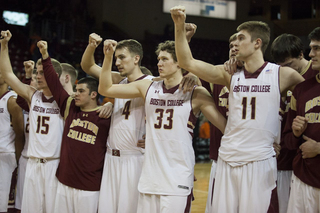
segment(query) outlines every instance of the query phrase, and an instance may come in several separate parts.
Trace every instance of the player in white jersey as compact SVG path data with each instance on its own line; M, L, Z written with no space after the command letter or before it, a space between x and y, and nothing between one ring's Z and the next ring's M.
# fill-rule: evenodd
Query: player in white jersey
M37 62L37 76L38 90L28 85L22 83L13 73L8 53L8 43L12 36L9 30L0 32L3 39L1 41L0 68L4 79L17 93L27 101L30 107L29 118L29 142L28 153L29 159L27 164L24 191L22 205L22 212L52 212L54 207L54 202L56 191L57 181L55 174L59 161L61 141L63 126L63 120L59 113L59 109L56 103L53 99L50 91L43 75L42 65ZM61 65L56 60L53 66L56 71L61 73Z
M8 208L9 195L12 175L13 172L17 166L16 155L18 159L22 150L19 148L23 146L23 116L21 108L16 104L17 93L8 90L8 86L5 82L0 73L0 121L1 125L0 132L0 183L0 212L7 212Z
M164 81L154 82L150 80L146 79L134 82L124 85L112 85L111 74L112 56L117 44L114 40L106 40L104 46L105 57L100 78L105 80L100 82L99 88L99 92L107 96L119 98L135 98L139 97L145 99L146 121L146 149L144 162L138 188L140 193L137 212L141 213L148 212L185 212L190 197L193 181L194 152L192 146L192 134L197 115L202 111L207 118L223 132L226 120L217 110L215 105L209 93L202 87L198 87L184 94L183 91L178 89L180 83L183 77L182 72L175 57L174 50L174 41L168 41L159 45L156 53L158 54L158 66L160 77L164 78Z
M25 143L19 159L18 172L16 191L15 202L15 207L19 213L20 211L21 213L22 200L24 184L26 168L28 159L29 158L27 154L28 150L29 140L29 108L26 101L21 97L19 95L17 99L17 104L23 109L24 125L24 129ZM24 83L28 84L33 87L37 89L36 74L36 73L34 69L34 62L31 60L24 62L25 78L21 81Z
M236 59L244 62L244 68L233 77L226 72L223 65L214 66L193 58L185 37L184 25L186 17L184 6L177 6L171 9L171 15L175 25L175 34L177 57L181 67L212 83L219 84L227 86L230 92L229 97L229 114L226 130L221 142L218 161L213 199L212 212L267 212L270 202L271 192L275 186L276 176L276 162L273 156L275 154L272 145L279 130L279 109L280 95L304 80L296 71L287 67L280 67L264 61L263 56L270 39L270 30L266 23L255 21L244 22L237 29L237 39L235 43ZM262 99L267 98L267 103ZM232 58L229 62L235 62Z
M107 151L105 159L104 170L100 193L99 212L136 212L139 193L137 188L142 166L144 149L137 147L137 142L142 139L145 132L145 115L144 102L142 98L136 98L132 99L115 99L113 114L111 120L110 133L107 142ZM116 84L125 84L144 79L152 79L154 76L144 75L141 71L140 67L143 54L142 47L140 43L134 40L130 39L121 41L117 47L116 54L117 59L115 64L120 72L112 72L112 82ZM94 62L93 54L95 49L102 39L99 35L93 33L89 37L89 44L83 56L81 63L83 70L94 77L99 78L102 67L97 66Z

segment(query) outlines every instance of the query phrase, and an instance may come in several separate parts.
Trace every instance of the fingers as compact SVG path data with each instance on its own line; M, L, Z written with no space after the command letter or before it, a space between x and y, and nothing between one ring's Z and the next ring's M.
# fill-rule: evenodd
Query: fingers
M303 136L302 135L303 139L307 141L308 140L312 140L312 139L304 135Z
M104 54L113 54L117 45L117 42L114 40L108 39L104 41Z
M185 10L185 6L179 5L177 6L175 6L170 9L171 14L180 14L182 11L184 14Z
M137 147L144 148L145 148L145 140L143 139L139 140L138 139Z
M89 36L89 44L95 46L93 47L97 47L102 41L103 40L101 36L95 33L91 33Z
M8 30L4 31L1 31L1 38L0 36L1 42L7 42L11 39L12 35L10 31Z

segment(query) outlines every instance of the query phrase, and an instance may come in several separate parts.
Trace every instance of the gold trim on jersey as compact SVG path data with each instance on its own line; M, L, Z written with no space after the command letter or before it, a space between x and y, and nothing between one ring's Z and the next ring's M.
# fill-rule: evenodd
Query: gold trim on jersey
M320 82L320 74L319 72L316 76L316 79L319 84Z
M86 109L88 110L81 109L81 111L86 112L90 112L98 110L100 107L100 106L95 107L97 108L91 109Z
M294 96L292 94L290 102L290 108L295 111L297 110L296 107L296 102L297 102Z
M305 68L305 69L302 70L300 74L300 75L304 75L308 70L310 67L312 63L312 61L310 60Z
M68 118L71 103L73 99L71 96L69 97L68 97L66 106L64 114L64 120L66 120L67 116Z

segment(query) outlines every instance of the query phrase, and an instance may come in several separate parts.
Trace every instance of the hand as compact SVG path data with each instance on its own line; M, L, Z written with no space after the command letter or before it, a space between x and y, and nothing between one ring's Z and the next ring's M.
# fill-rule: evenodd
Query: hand
M99 117L102 118L108 118L112 115L113 109L113 104L111 102L107 102L107 103L100 107L96 112L99 113Z
M224 67L225 71L229 73L231 75L233 75L236 71L237 73L237 68L238 62L236 58L233 57L231 58L227 61L224 63Z
M280 144L279 144L275 142L273 144L274 151L276 152L276 157L278 157L280 153L281 148Z
M48 50L48 45L46 41L41 40L37 42L37 45L41 54L42 54L42 58L45 59L49 57Z
M186 23L185 25L186 33L186 37L188 42L192 41L191 40L191 39L195 33L197 28L197 25L196 25L192 23Z
M303 133L307 127L308 121L308 119L304 117L300 116L295 116L297 117L293 120L292 127L293 134L297 137L300 137Z
M101 38L98 34L94 33L91 33L89 36L89 45L90 45L96 48L102 41L102 36Z
M108 39L104 41L104 46L103 51L106 57L107 56L112 56L114 52L117 45L117 42L114 40L113 40Z
M138 140L137 147L139 147L145 149L145 133L142 137L142 139Z
M304 159L308 158L312 158L319 154L320 148L320 147L319 143L312 139L304 135L303 134L303 139L306 140L299 148L302 152L302 158Z
M11 32L8 30L4 31L1 31L1 35L0 39L1 45L3 44L7 44L11 38L12 36Z
M183 90L184 94L185 93L189 91L193 91L192 90L195 85L197 85L198 81L199 80L197 76L194 75L189 73L188 75L184 76L182 80L179 85L179 89L182 90Z
M26 61L23 62L23 63L26 74L27 79L28 78L31 78L32 76L32 75L34 68L35 64L34 61L30 60Z
M172 18L175 24L184 24L186 19L185 7L183 6L175 6L170 9L171 15Z

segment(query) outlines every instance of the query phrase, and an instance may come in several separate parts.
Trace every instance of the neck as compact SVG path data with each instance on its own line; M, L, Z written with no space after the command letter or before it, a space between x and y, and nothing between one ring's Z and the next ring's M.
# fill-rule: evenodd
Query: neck
M183 78L181 71L178 71L176 72L172 75L168 77L167 76L164 80L164 82L166 89L169 89L179 84Z
M302 73L302 71L305 71L308 67L309 61L304 58L302 59L301 60L300 65L297 71L300 73Z
M52 96L52 94L49 88L48 87L43 89L42 88L42 93L46 96Z
M245 63L245 68L249 73L253 73L257 71L265 62L263 58L263 55L261 51L259 52L255 53L257 54L252 55L244 61Z
M136 67L131 74L127 75L128 80L131 82L132 82L141 77L142 75L143 77L143 73L141 71L140 67Z
M96 100L93 100L88 103L82 106L80 106L80 109L83 111L91 111L97 108L98 106Z
M70 95L72 95L74 93L73 88L74 87L70 84L66 84L64 87L64 90Z

